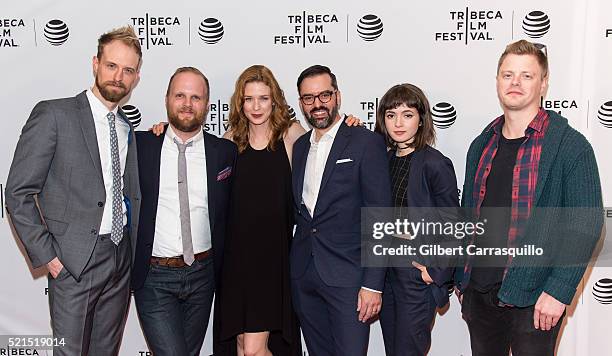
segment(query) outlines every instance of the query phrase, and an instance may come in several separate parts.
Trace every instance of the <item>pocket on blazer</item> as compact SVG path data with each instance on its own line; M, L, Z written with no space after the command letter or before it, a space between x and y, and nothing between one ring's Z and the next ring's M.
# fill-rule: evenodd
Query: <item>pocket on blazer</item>
M45 222L50 233L55 236L59 236L64 235L68 227L68 223L52 219L45 217Z

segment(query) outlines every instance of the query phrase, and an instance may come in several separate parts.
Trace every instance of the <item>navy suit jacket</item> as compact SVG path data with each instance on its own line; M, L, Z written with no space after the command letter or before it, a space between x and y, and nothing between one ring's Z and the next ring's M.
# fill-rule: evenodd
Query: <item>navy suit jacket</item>
M140 185L142 196L138 234L134 263L132 271L132 288L136 290L142 288L149 269L149 263L152 253L159 193L160 165L162 145L166 134L164 129L164 134L157 136L148 131L136 131L137 148L139 156L138 163L140 176ZM206 160L208 199L208 204L213 252L213 261L216 285L220 282L220 269L222 265L223 249L225 236L227 215L230 198L231 184L231 176L218 180L218 173L230 166L233 171L237 153L236 145L229 141L204 132L204 140Z
M294 145L292 161L295 214L297 226L290 253L291 278L296 279L304 274L311 259L325 284L336 287L356 287L361 286L380 291L383 291L385 268L361 268L361 207L389 207L391 203L391 191L388 164L385 145L382 137L362 127L349 127L342 121L333 143L325 167L315 208L312 217L302 202L302 193L306 163L310 146L310 138L312 130L298 139ZM341 159L351 159L351 162L337 163Z
M437 207L442 208L459 208L459 200L456 177L452 161L437 150L429 146L414 152L410 162L410 166L406 196L408 207L423 208ZM434 267L428 267L428 271L434 282L431 286L433 295L437 305L442 308L448 301L448 288L451 284L454 271L453 266L443 267L438 266ZM392 150L387 153L390 160L396 151Z

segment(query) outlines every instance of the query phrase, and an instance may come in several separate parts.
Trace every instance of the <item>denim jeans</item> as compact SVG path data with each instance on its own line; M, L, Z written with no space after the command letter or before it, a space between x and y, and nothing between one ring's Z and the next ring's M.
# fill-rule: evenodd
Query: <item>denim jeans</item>
M200 261L196 261L190 266L178 268L155 265L151 265L142 288L135 291L134 295L139 318L149 347L155 355L199 355L205 336L209 320L214 292L214 276L212 255Z

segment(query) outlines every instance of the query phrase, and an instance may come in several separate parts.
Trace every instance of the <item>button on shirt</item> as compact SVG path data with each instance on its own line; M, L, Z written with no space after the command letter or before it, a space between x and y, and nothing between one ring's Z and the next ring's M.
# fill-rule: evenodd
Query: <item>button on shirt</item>
M113 183L111 154L110 143L110 129L107 115L110 111L93 93L90 88L86 93L93 116L96 135L100 158L101 167L106 196L106 205L105 203L100 227L99 234L110 234L112 227L112 187ZM115 116L115 127L117 135L119 153L121 176L124 176L128 147L128 137L130 130L129 124L125 122L121 115L117 115L117 107L112 111ZM127 225L127 208L124 201L122 202L123 218L123 225ZM123 191L123 180L121 180L121 191Z
M183 255L182 244L179 195L178 190L178 148L173 138L185 144L193 142L191 146L187 147L185 153L187 168L187 178L190 214L193 249L195 254L208 250L212 247L208 203L207 178L204 139L202 131L185 142L178 138L170 125L166 132L161 153L159 190L158 205L156 217L154 241L152 255L158 257L173 257Z
M333 142L343 120L339 119L317 142L314 128L311 132L310 139L310 148L308 153L305 171L302 196L302 200L312 218L314 216L314 212L326 163L333 144Z

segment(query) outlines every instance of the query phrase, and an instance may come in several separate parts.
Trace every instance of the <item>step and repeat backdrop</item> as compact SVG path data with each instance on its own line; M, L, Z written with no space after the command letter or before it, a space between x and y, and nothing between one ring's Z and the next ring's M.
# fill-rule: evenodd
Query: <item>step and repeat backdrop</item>
M0 225L0 334L50 334L46 271L32 270L17 239L12 235L4 207L4 186L19 133L35 103L44 99L71 96L93 85L92 61L100 34L126 24L134 26L143 47L141 79L128 101L121 106L139 130L165 119L164 95L169 77L178 66L196 66L210 79L211 92L206 131L221 136L228 126L229 102L237 75L251 64L264 64L272 70L281 85L294 114L306 126L299 108L295 81L301 70L312 64L326 64L336 73L343 96L342 111L361 117L369 129L374 129L375 111L380 97L394 84L408 82L423 88L430 101L438 135L437 148L453 160L460 188L463 183L465 155L470 142L488 122L501 113L495 90L496 64L506 44L523 38L538 43L550 60L550 88L541 106L561 113L591 141L597 155L604 194L604 206L612 206L612 4L609 0L473 1L376 1L358 0L297 2L276 0L265 2L229 1L208 2L180 0L156 3L109 0L99 3L70 0L6 2L0 12L1 123L0 138L0 176L2 221ZM612 267L601 259L588 270L565 320L558 348L558 355L609 355L609 323L612 318ZM447 309L439 311L433 330L432 356L470 355L469 336L455 297ZM120 355L141 356L149 354L132 304ZM370 355L384 355L379 323L372 324ZM211 333L209 329L201 355L211 354Z

